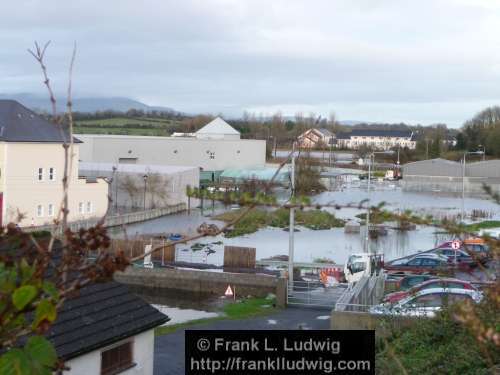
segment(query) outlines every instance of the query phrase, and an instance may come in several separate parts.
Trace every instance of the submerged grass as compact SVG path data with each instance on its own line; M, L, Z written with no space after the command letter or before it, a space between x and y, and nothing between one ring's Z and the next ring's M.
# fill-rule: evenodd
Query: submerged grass
M500 228L500 221L496 220L486 220L488 221L484 221L477 223L467 225L467 230L471 231L473 232L478 231L481 229Z
M226 233L226 237L235 237L256 232L260 229L268 226L282 228L287 228L289 224L289 209L279 209L272 211L267 211L260 209L254 209L247 214L243 219L236 224L231 232ZM314 230L323 230L338 227L342 227L346 223L342 220L337 218L332 214L328 212L320 210L296 210L295 219L295 224ZM240 215L241 210L235 210L223 213L214 217L214 219L226 222L231 222Z
M232 319L244 319L267 315L280 310L275 305L275 299L259 298L246 298L244 299L226 303L220 312L222 314L218 317L199 319L168 326L158 327L155 330L155 335L158 336L172 333L180 329L187 328L191 326L199 325L221 320Z

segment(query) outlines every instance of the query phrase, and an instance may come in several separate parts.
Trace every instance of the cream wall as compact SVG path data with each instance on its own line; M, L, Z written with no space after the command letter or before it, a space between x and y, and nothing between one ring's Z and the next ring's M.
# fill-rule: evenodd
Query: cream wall
M136 164L155 165L188 166L200 167L208 171L223 170L229 168L259 167L265 165L266 142L262 140L218 139L200 139L189 137L156 137L112 135L87 135L75 135L85 143L80 145L80 160L86 162L97 162L118 163L120 158L136 159Z
M2 222L5 224L11 221L16 221L18 211L25 216L18 224L24 226L50 224L56 217L63 197L62 180L64 165L64 151L61 144L49 143L3 143L0 152L3 156L2 180L3 202ZM78 145L74 144L74 160L71 170L68 193L69 203L69 220L71 221L103 215L107 209L107 184L103 179L93 183L88 183L83 179L78 179ZM38 168L43 168L43 181L38 181ZM49 174L49 168L54 168L54 178L50 181ZM84 204L84 213L79 213L79 202ZM41 216L37 211L38 204L42 206ZM87 205L90 201L90 212L87 212ZM53 212L51 216L49 205L53 206Z
M120 375L153 375L154 343L154 330L150 330L123 341L124 342L131 339L134 341L133 348L133 359L136 364L134 367L120 373ZM100 350L96 350L70 360L65 363L71 370L63 373L66 375L99 375L101 372L101 352L113 346L112 344L110 347L101 348Z

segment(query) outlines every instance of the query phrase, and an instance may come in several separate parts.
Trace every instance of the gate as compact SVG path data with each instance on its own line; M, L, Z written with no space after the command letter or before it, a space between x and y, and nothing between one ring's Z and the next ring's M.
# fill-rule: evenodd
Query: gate
M333 309L337 301L347 288L347 284L336 284L332 286L326 286L318 280L308 280L310 281L302 280L294 280L292 285L288 284L287 301L287 305L298 306L307 306L319 308Z

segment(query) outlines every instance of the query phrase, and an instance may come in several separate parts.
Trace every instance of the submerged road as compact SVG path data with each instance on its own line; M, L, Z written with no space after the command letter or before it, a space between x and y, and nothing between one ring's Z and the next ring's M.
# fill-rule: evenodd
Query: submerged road
M294 308L290 307L266 316L240 320L224 320L204 323L190 327L187 329L198 330L280 330L303 329L329 329L330 323L330 310L322 309L300 308ZM181 375L185 374L185 368L184 359L185 329L181 329L170 334L155 337L154 368L154 375Z

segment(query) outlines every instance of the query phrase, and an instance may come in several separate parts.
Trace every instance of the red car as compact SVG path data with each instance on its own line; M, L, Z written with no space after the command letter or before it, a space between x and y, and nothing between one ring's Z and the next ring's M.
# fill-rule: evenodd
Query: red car
M434 279L428 280L422 283L415 286L408 290L395 292L388 294L384 297L384 302L395 303L410 295L414 294L420 291L433 288L451 288L455 289L478 290L469 282L457 279L449 278L442 278L440 279Z

